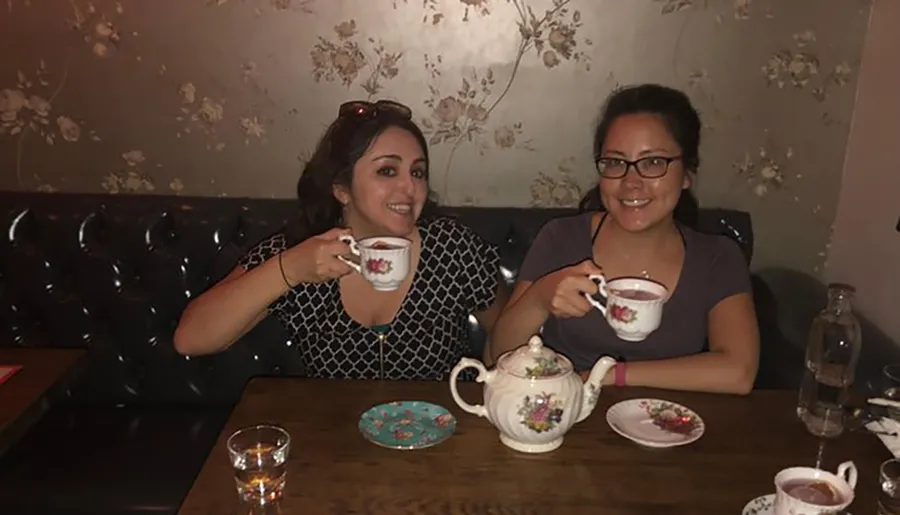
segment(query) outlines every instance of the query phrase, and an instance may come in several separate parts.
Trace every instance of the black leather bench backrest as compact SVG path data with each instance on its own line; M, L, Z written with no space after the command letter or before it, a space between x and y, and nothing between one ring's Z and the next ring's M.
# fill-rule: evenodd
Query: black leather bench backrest
M261 375L303 375L293 343L276 321L268 319L225 353L192 359L178 355L171 344L174 329L187 302L226 275L249 246L280 229L297 207L294 200L210 198L0 192L3 236L0 240L0 346L61 347L88 347L90 364L72 395L80 401L102 403L232 403L249 377ZM576 212L572 209L465 208L445 209L501 249L501 264L510 286L534 236L547 220ZM729 235L741 244L749 261L752 249L752 232L747 214L720 210L701 210L698 229ZM473 355L478 356L485 335L472 317Z

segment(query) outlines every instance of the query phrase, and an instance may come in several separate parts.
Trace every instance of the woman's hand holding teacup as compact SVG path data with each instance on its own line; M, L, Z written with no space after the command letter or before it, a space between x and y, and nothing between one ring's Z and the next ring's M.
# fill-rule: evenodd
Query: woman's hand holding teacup
M542 305L549 314L557 318L578 318L584 316L594 308L590 302L585 298L585 294L595 296L598 292L598 284L590 276L602 275L602 269L595 264L590 258L578 264L563 268L539 279L535 284Z
M293 285L300 283L318 283L342 277L354 270L338 257L351 255L350 245L340 239L351 234L348 228L334 228L321 234L309 238L295 246L283 252L282 266L286 281Z

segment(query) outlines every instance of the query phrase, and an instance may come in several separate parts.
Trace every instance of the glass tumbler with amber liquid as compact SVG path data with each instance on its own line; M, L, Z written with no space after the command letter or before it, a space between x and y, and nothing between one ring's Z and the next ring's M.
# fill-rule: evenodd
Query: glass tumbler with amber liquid
M243 502L252 504L263 505L277 502L282 498L286 477L286 463L291 443L290 435L285 429L272 425L255 425L238 430L227 439L227 447L234 473L238 494Z

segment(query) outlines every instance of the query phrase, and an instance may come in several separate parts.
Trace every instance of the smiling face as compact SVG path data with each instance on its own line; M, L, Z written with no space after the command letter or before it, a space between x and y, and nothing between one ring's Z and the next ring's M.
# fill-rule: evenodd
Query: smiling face
M345 207L345 221L352 229L357 239L376 235L383 236L409 237L422 210L428 195L428 167L424 152L416 138L408 130L391 126L375 137L368 149L354 165L352 181L350 188L338 185L334 186L334 195Z
M677 159L668 164L666 173L659 178L648 179L640 176L632 165L624 177L613 179L601 177L599 183L601 199L611 218L622 228L631 232L639 232L656 227L673 219L673 213L682 191L690 187L691 180L681 161ZM631 114L618 117L610 126L599 157L606 159L634 161L648 157L673 158L681 156L681 149L660 118L652 114ZM665 166L664 160L655 160L653 166Z

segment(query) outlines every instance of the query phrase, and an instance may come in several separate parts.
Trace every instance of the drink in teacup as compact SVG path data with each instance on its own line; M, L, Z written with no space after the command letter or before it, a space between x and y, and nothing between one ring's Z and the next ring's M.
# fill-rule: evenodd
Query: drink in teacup
M776 496L774 506L774 515L826 515L840 513L852 503L854 498L854 491L857 481L857 470L854 464L849 461L839 465L836 474L819 469L807 467L793 467L782 470L775 477Z
M392 291L398 289L408 275L410 264L410 250L413 242L404 238L392 237L372 237L357 241L350 235L339 238L349 245L352 253L360 258L360 263L356 263L344 257L338 257L363 276L377 291Z
M588 301L603 314L611 327L620 339L628 341L641 341L658 328L662 317L663 306L669 296L667 288L661 284L647 279L637 278L620 278L608 281L603 275L590 275L591 279L599 284L599 295L607 299L605 306L589 295L584 294Z

